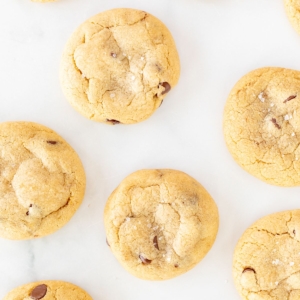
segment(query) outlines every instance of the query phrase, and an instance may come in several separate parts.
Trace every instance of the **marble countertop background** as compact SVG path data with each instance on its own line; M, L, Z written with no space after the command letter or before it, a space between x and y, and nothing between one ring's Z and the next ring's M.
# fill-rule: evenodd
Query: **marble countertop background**
M69 223L55 234L33 241L12 241L0 239L0 298L16 286L32 281L53 279L69 281L82 287L96 300L153 300L176 299L235 300L240 299L234 287L231 273L232 257L235 245L243 231L257 219L267 214L300 207L299 188L282 188L268 185L249 175L234 162L226 148L222 133L222 112L228 93L239 78L249 71L259 67L272 66L300 69L300 38L289 23L285 14L282 0L150 0L63 0L47 4L32 3L28 0L5 0L0 5L0 121L19 120L28 120L41 123L55 130L71 144L81 157L86 171L87 179L86 195L83 204ZM182 71L178 86L169 94L157 112L145 122L129 126L109 126L89 121L76 112L65 100L59 85L58 70L62 50L66 41L74 29L88 17L114 7L129 7L143 9L155 15L166 24L174 36L181 59ZM118 263L105 243L105 235L102 217L106 199L124 177L134 171L143 168L172 168L181 170L191 175L204 185L218 205L220 214L220 227L216 242L207 256L192 270L184 275L165 282L142 281L128 274Z

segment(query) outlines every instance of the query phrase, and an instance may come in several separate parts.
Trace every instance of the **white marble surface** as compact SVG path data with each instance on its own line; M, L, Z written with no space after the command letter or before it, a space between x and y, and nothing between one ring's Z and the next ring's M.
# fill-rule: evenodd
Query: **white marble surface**
M232 256L236 242L244 230L258 218L272 212L300 207L299 188L283 188L267 185L244 172L232 159L225 146L222 133L222 112L228 94L233 85L242 75L255 68L266 66L277 66L300 69L300 38L289 24L284 11L282 0L150 0L60 0L56 3L44 4L32 3L28 0L2 0L0 7L0 97L1 101L0 120L28 120L39 122L56 130L74 147L82 159L87 175L87 189L83 204L70 222L55 234L33 241L16 241L0 240L0 299L15 286L35 280L50 279L66 280L79 285L88 291L95 300L160 300L171 299L240 300L234 288L231 272ZM148 120L140 124L128 126L109 126L89 121L74 111L62 95L58 78L58 67L63 46L73 30L88 17L112 7L131 7L146 10L164 21L174 35L181 59L182 71L179 84L168 96L159 110ZM187 172L203 184L217 202L220 213L220 230L215 244L204 260L191 271L175 279L163 282L150 282L137 279L128 274L118 263L106 245L102 217L105 201L112 191L126 175L141 168L173 168Z

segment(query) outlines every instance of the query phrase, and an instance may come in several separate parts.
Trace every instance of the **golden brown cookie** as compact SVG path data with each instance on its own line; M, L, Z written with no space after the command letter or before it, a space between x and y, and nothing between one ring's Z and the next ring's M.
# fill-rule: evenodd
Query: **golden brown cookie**
M297 0L284 0L285 7L287 15L291 23L298 33L300 34L300 2Z
M28 239L47 235L59 229L69 221L78 208L82 201L85 189L85 173L79 157L69 144L56 133L50 129L39 124L28 122L8 122L0 124L0 236L9 239Z
M77 286L67 282L59 281L40 281L23 285L13 290L6 295L3 300L41 300L39 299L48 300L92 300L91 296L90 296L83 290Z
M63 91L69 101L74 108L89 119L110 124L130 124L142 121L150 117L161 104L165 96L178 82L180 70L179 59L175 44L170 32L162 22L148 13L133 9L120 8L103 12L91 18L82 24L71 36L65 47L62 59L60 77Z
M292 210L269 215L257 221L244 232L235 249L233 265L233 273L235 284L243 300L300 300L300 210Z
M108 199L104 214L104 219L107 236L107 241L112 251L124 268L137 277L150 280L163 280L172 278L186 272L195 266L207 253L213 245L218 229L218 210L214 201L201 184L183 172L164 169L166 170L140 170L126 177Z
M226 143L230 152L239 165L251 174L268 183L281 186L300 186L300 150L299 146L300 140L300 72L293 70L278 68L263 68L251 72L244 76L235 86L232 90L229 96L225 107L223 124Z

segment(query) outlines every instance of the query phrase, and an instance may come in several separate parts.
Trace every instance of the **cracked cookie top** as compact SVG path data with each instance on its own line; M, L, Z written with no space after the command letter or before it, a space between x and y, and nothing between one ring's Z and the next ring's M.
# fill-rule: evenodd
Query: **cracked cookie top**
M176 85L179 78L180 68L179 58L173 38L164 24L153 16L143 11L122 8L106 11L91 18L81 25L73 34L67 43L62 58L60 74L62 88L68 100L75 109L89 119L110 124L131 124L145 120L158 108L169 91Z
M194 179L182 172L173 170L140 170L128 176L110 196L105 207L104 218L108 244L120 263L131 273L139 278L151 280L163 280L172 278L186 272L195 266L206 254L214 243L218 228L218 212L216 204L206 190Z
M59 281L41 281L23 285L13 290L6 295L2 300L41 300L39 299L48 300L92 300L92 298L83 290L77 286L67 282Z
M300 34L300 2L297 0L284 0L285 7L287 15L291 23L298 33Z
M39 237L52 233L68 222L81 203L84 195L85 187L85 174L80 159L70 145L51 129L35 123L27 122L9 122L0 124L0 236L9 239L27 239Z
M257 221L244 232L237 245L235 250L233 264L233 273L235 284L242 298L246 300L296 300L300 299L300 210L292 210L269 215Z
M251 174L268 183L281 186L300 186L300 112L300 72L292 70L280 68L263 68L251 72L243 77L234 87L229 96L225 106L223 127L227 146L233 157L239 164L242 167Z

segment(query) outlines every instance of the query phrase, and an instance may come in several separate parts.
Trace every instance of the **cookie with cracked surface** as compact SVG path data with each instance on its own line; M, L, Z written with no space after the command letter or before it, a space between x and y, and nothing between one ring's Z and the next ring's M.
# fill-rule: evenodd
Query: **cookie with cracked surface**
M85 175L83 167L78 156L68 143L52 130L39 124L28 122L8 122L0 124L0 236L9 239L30 239L50 234L59 229L69 221L78 208L82 201L85 189Z
M293 26L300 35L300 4L298 0L284 0L285 9L287 14L288 18Z
M29 283L16 288L7 294L2 300L41 300L39 299L48 300L92 300L91 296L85 291L79 287L70 283L61 281L38 281L40 282Z
M246 300L300 300L300 210L290 210L269 215L257 221L246 230L238 242L235 250L233 264L233 273L235 284L242 298Z
M201 184L187 174L179 171L167 170L141 170L134 173L125 178L109 198L105 206L104 219L107 237L107 242L115 256L127 271L139 278L150 280L163 280L172 278L186 272L195 266L207 253L213 245L218 229L218 210L214 201Z
M95 121L111 124L131 124L143 121L153 114L167 94L178 82L180 70L180 65L175 43L169 31L163 23L153 16L143 11L121 8L103 12L91 18L81 25L73 34L65 46L60 69L60 76L63 92L73 107L84 116Z
M227 146L233 157L239 165L251 174L264 181L271 184L281 186L300 186L300 149L299 145L300 139L300 72L294 70L279 68L262 68L251 72L244 76L235 86L232 90L225 106L223 128Z

